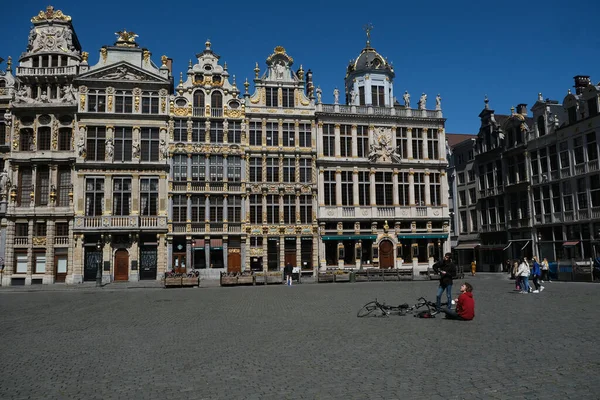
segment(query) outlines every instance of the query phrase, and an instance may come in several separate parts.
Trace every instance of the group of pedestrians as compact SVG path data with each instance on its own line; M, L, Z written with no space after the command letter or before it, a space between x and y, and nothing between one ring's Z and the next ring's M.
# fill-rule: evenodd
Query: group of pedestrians
M549 273L549 265L546 258L540 263L537 257L534 257L528 260L526 257L513 261L512 271L515 281L515 290L516 290L523 294L532 293L540 293L546 288L540 284L550 280ZM529 278L533 282L534 288L531 287Z

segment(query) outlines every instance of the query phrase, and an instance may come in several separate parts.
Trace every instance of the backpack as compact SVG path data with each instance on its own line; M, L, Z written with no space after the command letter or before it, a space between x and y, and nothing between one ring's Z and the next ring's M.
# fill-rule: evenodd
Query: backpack
M435 314L434 316L430 311L426 310L424 310L414 315L414 317L421 318L435 318Z

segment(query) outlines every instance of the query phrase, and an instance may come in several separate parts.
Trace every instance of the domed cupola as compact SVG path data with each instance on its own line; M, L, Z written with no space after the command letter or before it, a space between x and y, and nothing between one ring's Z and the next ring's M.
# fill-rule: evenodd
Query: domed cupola
M370 33L373 27L369 25L365 29L367 33L367 37L366 46L355 60L351 60L348 65L345 79L346 99L346 104L355 105L369 105L382 107L385 106L393 106L393 81L395 74L392 65L370 45Z

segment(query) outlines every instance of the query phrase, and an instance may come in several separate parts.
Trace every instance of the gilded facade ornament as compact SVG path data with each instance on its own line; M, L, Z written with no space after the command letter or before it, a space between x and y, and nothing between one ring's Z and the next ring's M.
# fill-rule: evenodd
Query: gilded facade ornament
M88 61L89 53L84 51L83 53L82 51L82 62L87 63Z
M167 66L168 58L166 55L162 55L161 58L162 67L163 66Z
M60 10L55 11L53 6L48 6L45 11L40 11L37 16L35 16L30 20L33 24L46 21L55 20L67 22L71 22L71 17L66 15Z
M101 59L104 64L106 63L107 59L107 52L108 54L107 48L103 47L102 49L101 47Z
M139 112L140 102L140 98L139 96L135 96L134 101L134 112Z
M54 119L52 126L52 132L51 145L52 150L57 150L58 148L58 137L59 125L58 120Z
M112 95L108 95L107 98L107 111L110 112L113 110L113 97Z
M143 60L146 64L149 63L151 54L150 51L146 50L143 50Z
M137 44L134 39L140 36L138 35L133 32L128 32L125 30L122 31L119 31L114 34L117 35L117 39L116 44L117 46L126 47L137 47Z
M86 94L80 94L80 111L85 111L86 99Z

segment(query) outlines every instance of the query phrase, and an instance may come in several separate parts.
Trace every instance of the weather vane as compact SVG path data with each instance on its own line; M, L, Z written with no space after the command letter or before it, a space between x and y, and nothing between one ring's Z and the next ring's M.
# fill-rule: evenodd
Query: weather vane
M372 23L367 23L369 24L364 25L363 29L365 30L367 37L367 46L370 46L370 41L371 31L373 30L373 26Z

